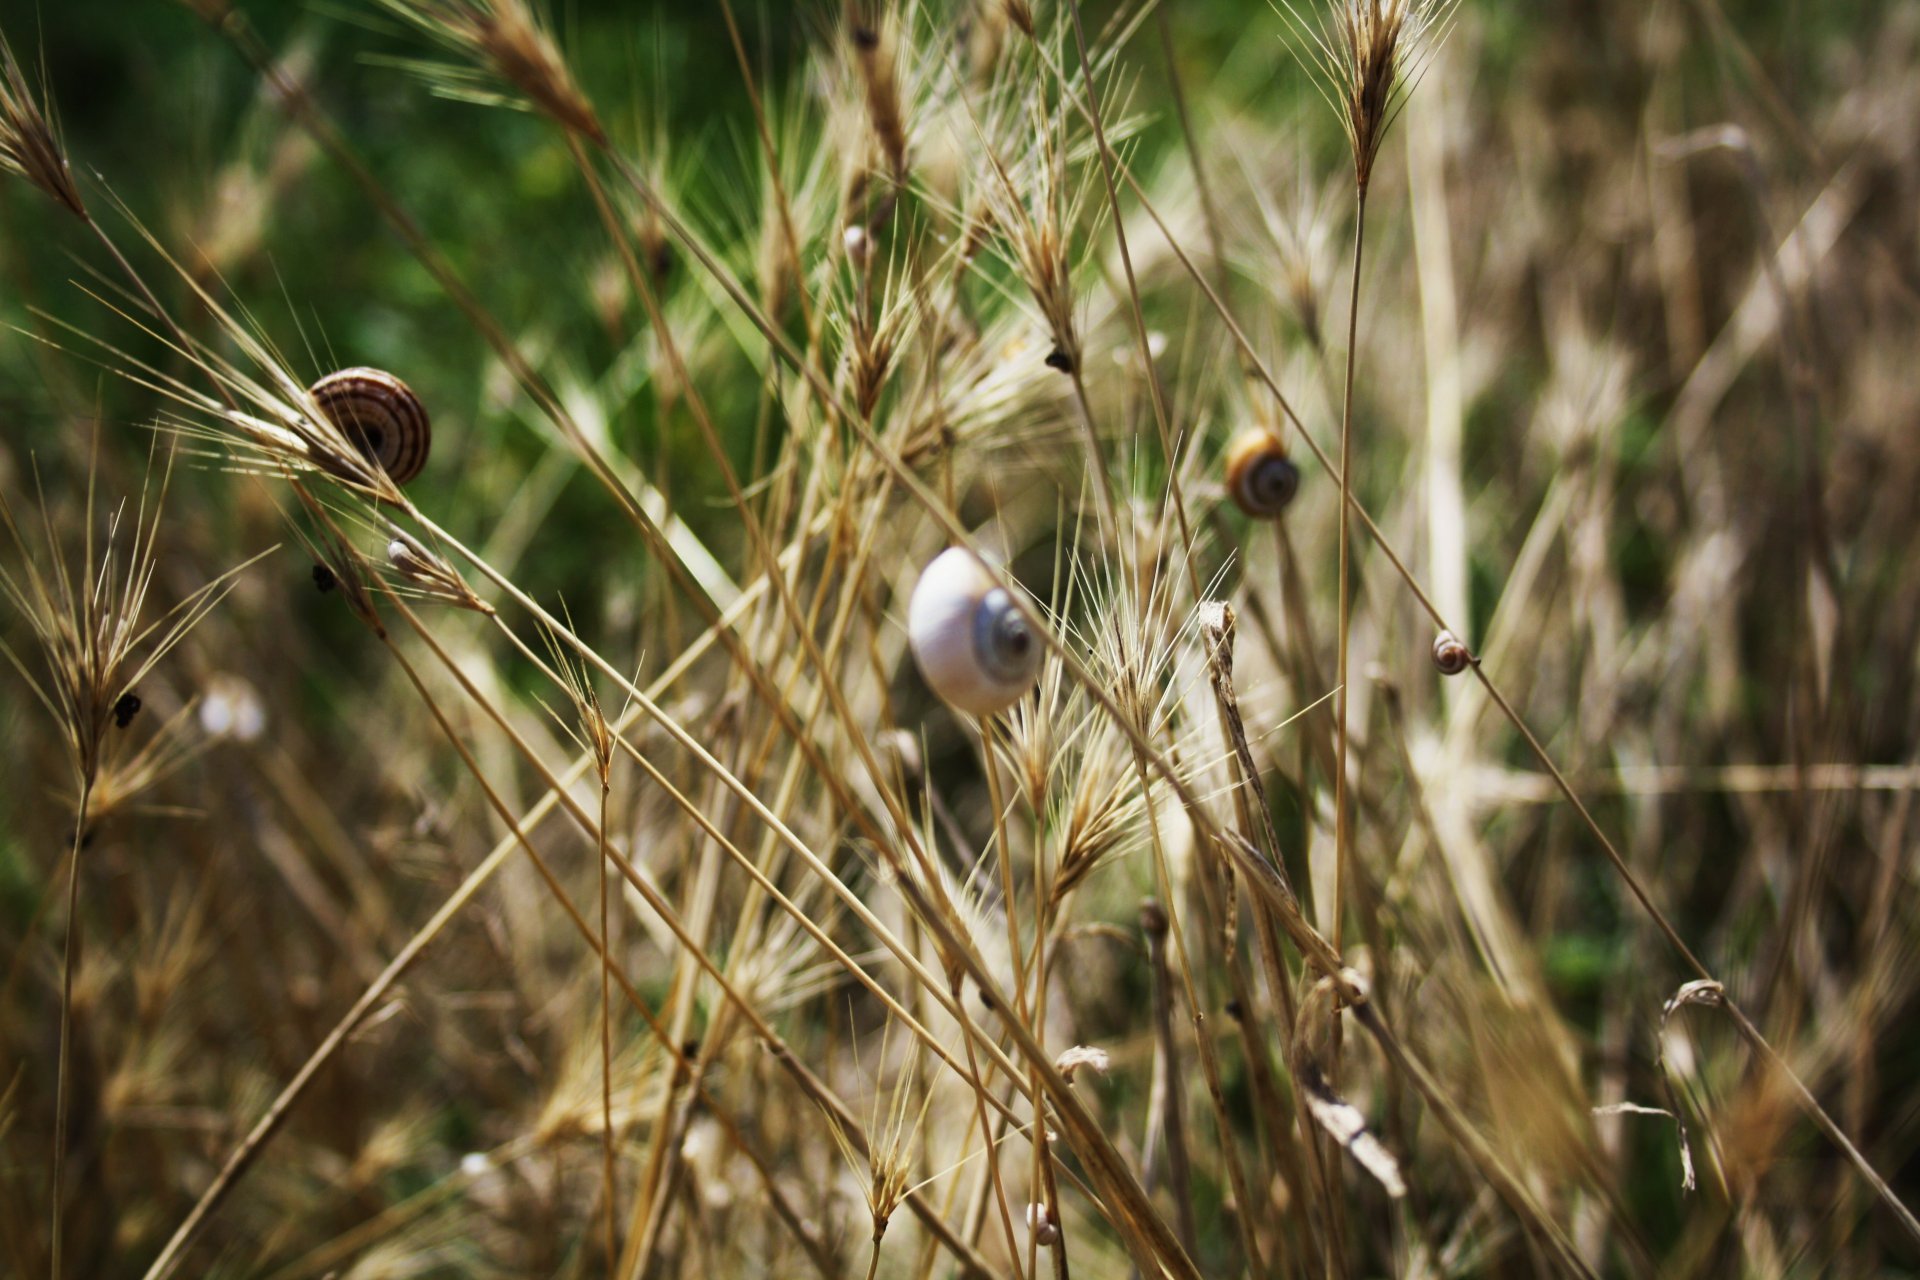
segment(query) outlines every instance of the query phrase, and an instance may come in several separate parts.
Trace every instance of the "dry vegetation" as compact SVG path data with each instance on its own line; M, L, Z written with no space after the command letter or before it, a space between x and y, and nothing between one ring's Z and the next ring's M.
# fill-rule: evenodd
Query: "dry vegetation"
M260 91L232 156L176 174L186 213L117 182L63 132L30 15L9 5L0 91L5 346L0 438L6 795L0 801L0 1272L23 1276L1093 1276L1882 1275L1920 1267L1915 1005L1920 483L1920 16L1909 6L1558 5L1518 19L1478 0L1290 0L1246 7L1225 69L1184 44L1185 0L847 0L846 6L712 6L736 118L700 133L662 107L650 58L600 84L571 31L517 0L349 0L312 19L330 42L388 41L359 74L423 113L404 146L430 162L446 110L496 116L579 218L570 260L424 218L304 36L281 48L225 0L191 0L174 15ZM406 264L405 308L455 339L409 346L392 320L321 332L272 264L322 178ZM433 458L401 484L317 378L363 364L410 382L433 418ZM534 317L489 302L517 278L549 295ZM511 190L462 192L477 221Z

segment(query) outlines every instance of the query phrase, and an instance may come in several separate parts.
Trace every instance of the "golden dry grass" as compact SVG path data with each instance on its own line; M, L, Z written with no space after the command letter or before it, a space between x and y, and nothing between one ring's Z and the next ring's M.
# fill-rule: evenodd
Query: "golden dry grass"
M196 2L199 46L259 94L217 176L182 168L183 209L99 173L16 21L0 77L0 212L35 248L1 256L0 467L9 787L0 826L0 1270L23 1276L1090 1276L1883 1275L1916 1268L1913 798L1920 783L1916 542L1920 22L1899 6L1859 5L1793 26L1697 0L1513 16L1462 0L1297 0L1229 15L1221 5L852 0L798 17L733 6L655 26L727 71L725 127L695 124L663 53L600 57L601 20L512 0L370 0L262 34L243 5ZM406 379L433 417L426 473L397 485L308 389L331 369L368 364ZM920 571L950 546L978 556L963 593L907 620ZM565 236L488 241L492 209L548 199ZM473 175L505 150L525 169L447 198L395 159ZM309 299L312 226L337 226L339 298ZM974 684L929 690L913 646L940 645ZM1277 519L1228 479L1265 465ZM359 297L365 239L396 281ZM498 137L435 127L475 112ZM310 32L368 57L317 57Z

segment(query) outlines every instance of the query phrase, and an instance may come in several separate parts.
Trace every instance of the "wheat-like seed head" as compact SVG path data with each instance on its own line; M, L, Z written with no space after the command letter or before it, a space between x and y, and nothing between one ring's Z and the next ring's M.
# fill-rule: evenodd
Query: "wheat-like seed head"
M0 34L0 170L23 178L73 214L84 219L88 216L84 201L70 171L55 118L30 89L4 34Z
M59 727L79 794L85 796L105 771L110 738L128 714L122 701L168 652L221 600L244 563L207 583L153 621L143 622L156 571L162 507L171 473L171 453L150 459L149 480L155 463L161 467L156 487L149 484L128 527L124 505L116 506L107 523L102 546L94 542L94 491L90 479L85 515L87 534L78 569L71 567L55 537L53 519L42 499L39 522L45 546L36 554L4 493L0 495L0 521L19 555L17 568L0 563L0 594L26 621L43 654L39 673L2 641L0 651L23 677Z
M616 734L600 700L591 668L551 627L542 625L541 634L556 678L566 696L573 713L571 720L549 707L549 715L562 730L592 758L603 792L609 788L616 747ZM573 629L569 614L567 627Z
M1357 187L1363 194L1369 186L1379 148L1410 87L1444 37L1458 0L1333 0L1317 20L1303 16L1292 0L1277 0L1282 13L1308 50L1296 53L1336 113L1351 145Z
M587 96L576 83L547 26L526 0L377 0L384 8L415 26L444 47L476 64L468 67L416 62L408 64L445 96L484 103L525 101L566 129L597 143L606 136Z
M921 1087L919 1076L923 1050L920 1039L910 1039L889 1093L876 1087L872 1096L864 1171L853 1144L838 1121L829 1114L830 1129L847 1163L866 1188L866 1202L872 1225L872 1240L876 1249L890 1222L912 1186L912 1170L916 1156L915 1139L926 1120L934 1092ZM884 1070L893 1023L889 1021L883 1031L878 1070Z
M387 565L397 577L422 596L474 612L492 616L494 608L477 595L448 559L427 547L419 540L396 526L388 525Z
M1037 95L1009 94L989 102L989 114L975 118L974 126L986 169L975 182L986 214L976 225L980 232L996 231L1047 325L1056 348L1048 362L1065 371L1079 365L1081 338L1076 320L1071 260L1072 231L1089 196L1088 188L1070 181L1068 115L1054 112Z
M886 179L896 186L905 182L908 172L908 130L896 62L899 41L898 22L855 14L849 28L855 66L862 85L874 145L886 163Z

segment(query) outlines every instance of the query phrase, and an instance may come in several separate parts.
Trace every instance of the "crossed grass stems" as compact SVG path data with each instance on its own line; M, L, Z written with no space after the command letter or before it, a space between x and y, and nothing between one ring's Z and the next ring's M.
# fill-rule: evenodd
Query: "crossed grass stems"
M525 832L557 804L669 928L683 947L681 958L715 983L736 1018L830 1117L850 1149L874 1157L870 1137L835 1094L788 1049L745 992L683 919L606 837L605 800L615 750L627 755L763 894L975 1092L982 1141L993 1145L993 1125L1030 1133L1052 1223L1060 1223L1056 1171L1081 1179L1045 1153L1047 1124L1023 1124L994 1079L1059 1127L1087 1174L1083 1187L1141 1266L1197 1276L1183 1240L1153 1207L1135 1176L1034 1033L1045 1000L1047 930L1036 929L1029 991L1008 878L1007 914L1017 983L1010 1001L974 945L962 911L908 809L898 765L883 764L840 688L837 665L851 643L861 592L842 594L823 643L816 636L828 593L798 597L791 577L822 536L832 556L846 557L851 582L865 581L882 512L898 491L954 543L980 551L974 536L825 370L816 302L810 296L791 209L758 89L751 89L788 255L788 285L796 291L807 333L803 350L691 228L653 182L611 143L544 32L529 19L511 52L477 41L468 50L560 128L748 535L759 575L723 608L688 566L683 545L575 419L446 259L355 155L304 87L286 73L247 25L243 14L224 5L198 5L274 90L282 107L360 184L371 200L616 502L708 629L648 688L642 688L375 472L355 471L353 449L323 427L303 439L283 425L322 422L274 354L183 271L200 304L270 377L266 386L188 337L79 202L48 192L90 225L161 329L149 330L204 375L214 395L147 368L132 375L185 405L190 422L212 422L214 431L252 451L261 468L286 477L317 530L318 548L347 586L342 596L388 648L510 832L360 997L237 1148L148 1271L153 1279L174 1273L202 1227L253 1162L316 1075L413 962L517 848L524 850L579 933L599 959L603 982L616 983L684 1074L675 1076L692 1097L706 1098L703 1068L721 1037L710 1035L695 1056L681 1049L607 954L604 880L598 933L563 888ZM1363 983L1341 963L1339 923L1346 916L1344 892L1337 891L1332 941L1307 922L1284 872L1264 806L1236 792L1237 829L1220 827L1179 759L1157 742L1150 716L1123 691L1119 696L1016 589L1011 592L1073 686L1126 738L1148 813L1156 876L1166 901L1175 901L1166 851L1160 846L1156 794L1169 794L1213 857L1202 881L1230 863L1251 888L1261 961L1291 1044L1295 959L1375 1040L1466 1155L1568 1272L1587 1267L1562 1231L1391 1027ZM834 438L845 431L878 467L823 508L821 475L778 495L777 512L794 503L805 538L777 549L747 498L622 225L598 165L603 165L760 332L775 360L799 378L799 411ZM1352 304L1338 464L1306 428L1226 302L1169 228L1106 134L1099 78L1076 8L1069 6L1079 74L1029 24L1015 25L1058 88L1058 131L1080 118L1092 133L1126 276L1130 318L1143 355L1148 355L1146 321L1121 219L1121 189L1129 191L1230 334L1249 376L1341 488L1341 669L1347 648L1346 532L1356 519L1437 629L1448 624L1349 485L1354 333L1356 333L1363 224L1357 221ZM410 604L395 577L421 594L485 616L535 666L565 690L594 748L558 775L470 682ZM657 698L715 644L798 751L771 806L660 707ZM1486 694L1518 733L1696 981L1712 985L1720 1005L1763 1061L1783 1075L1800 1105L1917 1240L1920 1225L1693 953L1485 668L1471 668ZM884 862L918 929L924 929L944 970L935 974L778 815L809 766L841 812ZM535 808L517 817L490 784L420 674L384 626L384 611L398 616L551 789ZM1082 374L1061 240L1048 241L1046 218L1006 228L1032 252L1020 260L1063 354L1092 453L1101 550L1124 561L1127 549ZM964 1064L816 919L821 912L780 890L768 865L780 849L803 862L836 901L903 966L921 994L954 1019L962 1031ZM713 784L747 807L767 830L756 854L738 848L632 741L644 722L660 728L697 762ZM357 518L407 540L396 513L426 536L384 572L365 559L302 474L318 467L327 480L374 503ZM801 647L785 686L753 650L741 621L754 612L777 612ZM548 660L531 650L445 559L457 557L541 626L551 642ZM1196 1035L1233 1193L1242 1206L1252 1203L1227 1122L1210 1035ZM826 765L814 732L824 717L837 724L858 757L870 795L859 794ZM659 1239L662 1203L651 1194L638 1197L621 1273L643 1266ZM914 1187L900 1190L899 1199L970 1269L986 1264ZM1238 722L1231 682L1231 625L1209 630L1209 659L1224 726ZM985 1160L1010 1257L1037 1273L1036 1233L1020 1248L997 1160ZM1336 684L1339 884L1347 884L1344 679ZM1196 601L1203 599L1178 466L1170 470L1181 557ZM1197 1025L1202 1012L1178 912L1171 915L1171 957ZM776 1212L824 1274L823 1245L787 1205L761 1165ZM1169 461L1181 456L1151 358L1146 378L1161 445ZM1310 1179L1329 1225L1338 1221L1338 1198L1316 1143L1303 1144L1315 1171ZM973 981L1011 1040L1012 1053L976 1022L960 996ZM573 800L568 786L590 767L602 778L602 808L596 816ZM630 703L609 721L593 696L594 671ZM657 1126L646 1177L658 1189L672 1125ZM997 786L994 725L981 725L987 778ZM1240 786L1258 794L1258 771L1236 758ZM604 1190L608 1251L616 1246L610 1183ZM1009 170L994 158L1011 204L1024 209ZM726 10L748 86L755 84L729 6ZM430 24L440 6L394 6ZM1367 165L1354 141L1363 218ZM1260 1256L1246 1218L1240 1222L1250 1261ZM811 675L801 706L792 703L793 683ZM611 1141L611 1103L603 1093L603 1133ZM1324 1248L1339 1249L1339 1230L1324 1227ZM1065 1241L1054 1241L1053 1260L1066 1272ZM1209 240L1221 242L1211 209L1206 213ZM1115 575L1124 598L1136 573ZM1004 832L996 832L1003 864L1010 859ZM1002 585L1014 587L992 560L986 562ZM727 1127L741 1151L750 1151L744 1136ZM523 12L515 2L485 11Z

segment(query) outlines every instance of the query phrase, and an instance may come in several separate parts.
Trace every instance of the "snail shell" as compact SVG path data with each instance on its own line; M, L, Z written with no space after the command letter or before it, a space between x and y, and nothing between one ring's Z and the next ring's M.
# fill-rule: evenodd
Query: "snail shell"
M936 695L956 710L984 717L1007 709L1034 686L1043 650L1042 643L1005 589L998 587L972 552L955 546L942 553L926 567L914 589L908 609L909 641L919 670Z
M325 376L308 390L322 412L363 455L380 466L395 484L405 484L420 473L428 458L432 436L427 412L417 395L399 378L378 369L354 366Z
M1441 630L1433 642L1432 655L1435 666L1443 675L1450 676L1460 674L1475 662L1471 652L1451 631Z
M1281 514L1297 494L1300 479L1299 470L1289 458L1283 441L1272 431L1262 426L1244 430L1230 442L1226 456L1226 482L1229 496L1244 513L1257 519L1271 519Z

